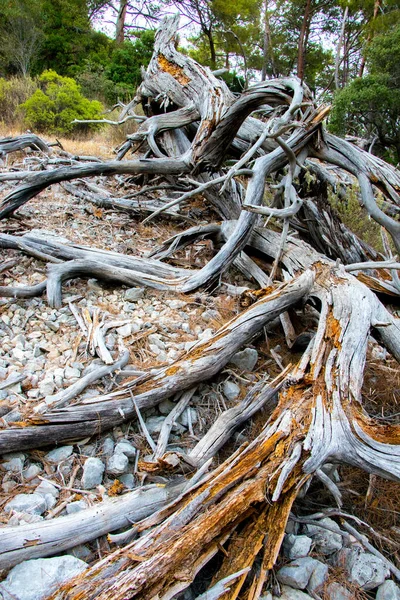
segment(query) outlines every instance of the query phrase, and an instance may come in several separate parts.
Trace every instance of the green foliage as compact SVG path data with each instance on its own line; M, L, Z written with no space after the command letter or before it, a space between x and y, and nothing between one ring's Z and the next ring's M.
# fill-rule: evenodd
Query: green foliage
M219 76L221 80L222 79L227 85L230 90L235 93L241 93L245 87L245 79L234 71L230 71Z
M338 213L344 224L360 238L378 251L383 252L382 240L380 233L380 227L376 221L372 220L365 208L361 207L358 200L359 186L356 184L350 187L346 199L342 199L337 196L331 188L328 188L328 199L331 205Z
M367 57L368 75L362 78L355 79L346 87L335 95L329 126L332 132L342 135L349 133L371 140L376 139L374 149L387 160L394 162L400 162L400 25L390 32L376 37L371 44Z
M134 41L126 41L121 45L114 49L105 71L106 77L115 84L122 86L134 93L141 80L141 66L147 67L153 53L155 30L144 30L138 35Z
M97 61L92 58L86 60L81 70L75 77L81 87L84 94L89 97L98 99L108 104L113 104L119 100L128 101L133 97L141 80L141 67L147 67L153 52L155 31L147 30L140 33L134 41L125 41L123 45L114 47L107 61Z
M71 121L75 119L99 119L103 108L100 102L89 100L83 96L78 85L73 79L60 76L55 71L49 70L43 73L38 80L40 88L35 91L30 98L19 106L23 112L25 125L35 131L68 135L78 130L84 132L88 130L99 128L99 124L72 125Z

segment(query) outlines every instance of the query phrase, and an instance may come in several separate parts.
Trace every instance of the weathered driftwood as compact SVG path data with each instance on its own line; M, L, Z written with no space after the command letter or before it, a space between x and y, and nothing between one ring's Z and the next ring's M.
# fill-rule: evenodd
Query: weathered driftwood
M162 175L169 184L180 176L194 189L182 191L187 200L200 192L225 220L220 224L194 227L169 240L148 260L73 245L64 240L39 239L37 235L14 236L0 235L0 247L16 249L60 264L50 265L47 286L50 303L60 305L62 280L74 276L95 276L126 283L138 282L161 289L188 292L218 281L231 264L256 281L261 289L245 294L246 301L254 303L224 326L209 340L200 342L173 364L141 374L118 391L33 417L28 421L0 431L0 452L32 448L87 437L140 415L140 410L191 388L220 371L234 353L262 330L266 323L281 315L288 346L295 344L295 334L286 310L310 299L318 306L318 325L297 365L268 386L262 380L239 405L223 414L187 457L164 453L169 419L154 460L142 463L143 470L203 465L192 488L181 491L170 503L135 524L131 531L115 538L123 542L134 533L145 534L102 560L54 593L52 598L131 598L168 600L187 587L202 568L230 538L227 555L208 590L233 600L243 591L248 572L247 600L259 599L269 570L276 560L291 507L298 493L327 462L346 463L399 482L400 478L400 426L380 424L363 412L361 391L370 332L400 361L400 325L371 290L399 295L398 281L392 261L383 273L369 264L381 258L344 227L337 215L324 207L326 187L309 192L295 182L305 168L332 184L323 163L335 165L359 181L359 199L371 216L391 234L396 248L400 248L400 225L396 218L399 205L400 175L396 169L347 142L324 132L321 123L329 109L313 106L308 89L296 78L263 82L234 97L221 80L176 49L177 17L167 18L156 37L155 51L135 101L144 105L148 118L121 151L120 156L135 144L146 144L147 158L54 169L32 175L2 201L0 218L5 217L49 185L92 175L133 174ZM278 394L277 404L258 437L207 474L205 466L237 425ZM197 271L177 269L159 261L198 239L213 239L217 252L205 267ZM283 221L280 233L258 226L265 216ZM351 275L340 262L369 265ZM271 202L263 201L267 178L275 194ZM222 164L227 156L238 160L227 173ZM385 197L379 206L374 197L376 187ZM238 175L249 178L245 188L233 178ZM264 121L250 115L257 108L264 116ZM21 540L12 547L20 558ZM298 238L289 232L292 225L300 233ZM179 198L166 203L170 210ZM176 410L180 410L187 400L187 395ZM53 551L57 541L48 541Z
M37 136L33 134L25 134L18 137L12 137L4 138L0 139L0 156L26 148L30 148L37 151L39 150L43 152L48 153L51 151L47 143L43 140Z
M21 526L0 528L0 569L7 569L24 560L58 554L78 544L87 542L107 533L125 527L129 527L133 521L140 520L158 510L179 494L183 484L167 487L153 485L145 486L120 497L108 500L78 513L36 523Z
M313 277L311 271L306 273L289 283L277 288L219 329L211 339L199 342L179 360L169 366L154 370L130 383L125 384L119 392L84 401L77 405L56 411L51 411L30 419L23 427L10 427L0 431L0 452L8 452L17 450L44 446L50 443L78 439L93 435L128 420L136 415L136 405L139 409L149 408L178 392L190 388L197 383L211 377L223 368L236 351L248 342L270 321L306 296L311 288Z
M337 273L328 266L322 266L317 272L315 292L322 303L321 317L315 340L292 375L292 384L281 392L279 403L263 432L244 450L224 463L205 479L195 493L185 496L168 518L164 511L158 525L155 516L142 525L138 524L138 530L155 525L144 537L111 555L56 593L53 598L76 598L85 592L91 598L127 597L149 599L158 593L162 598L171 598L175 592L188 586L196 574L196 565L211 543L216 543L227 530L248 519L245 536L241 530L237 552L233 541L232 553L217 576L221 579L238 570L238 563L250 567L263 546L262 578L272 566L279 549L291 505L303 483L327 461L337 461L359 466L373 473L400 480L400 464L399 427L382 428L360 411L362 375L370 328L380 310L374 295L343 272ZM257 517L250 517L250 506L259 506ZM244 579L237 583L235 594L241 589ZM266 526L269 536L264 540ZM182 582L182 568L186 576ZM270 503L265 503L266 493Z

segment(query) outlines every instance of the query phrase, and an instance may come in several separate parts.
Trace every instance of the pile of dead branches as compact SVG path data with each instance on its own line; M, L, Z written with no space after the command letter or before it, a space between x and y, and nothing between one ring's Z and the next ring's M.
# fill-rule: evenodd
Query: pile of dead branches
M123 546L55 593L53 598L132 598L168 600L189 586L202 567L231 539L231 547L210 584L210 597L258 599L279 551L293 501L315 475L321 478L340 502L340 492L321 470L325 463L349 464L393 480L400 480L400 426L375 421L363 410L362 383L371 334L399 361L400 357L400 323L382 302L400 296L399 264L390 251L400 252L400 173L393 167L348 142L327 133L322 123L330 109L315 105L307 87L295 77L261 82L235 96L207 69L176 50L178 17L167 18L157 34L154 53L136 97L125 112L130 115L141 104L147 117L119 150L118 160L106 162L90 157L65 157L62 165L46 154L38 172L16 171L2 176L2 181L18 181L0 205L0 218L6 218L51 184L62 183L68 192L96 204L154 218L161 213L175 219L193 218L183 208L201 196L223 221L192 226L166 242L147 259L35 236L0 234L0 247L18 249L49 263L46 281L29 288L0 288L1 296L28 297L46 292L50 306L61 304L63 281L81 277L184 293L224 286L224 274L232 265L259 289L245 292L246 308L209 339L198 343L173 364L138 374L116 391L68 406L69 399L84 389L86 382L20 422L0 431L0 450L4 453L85 438L138 417L141 411L179 393L178 413L189 403L195 385L217 374L237 351L259 334L270 320L280 318L290 348L297 338L290 316L300 306L311 304L319 323L307 338L301 360L271 383L257 383L238 406L223 413L189 455L169 454L162 439L143 469L153 473L167 469L192 473L186 484L165 489L151 487L130 493L114 504L104 527L102 509L89 509L84 528L95 536L129 525L121 516L128 510L135 523L122 538ZM80 520L72 519L61 535L56 522L24 529L23 537L0 530L2 566L9 566L25 558L43 556L65 549ZM347 186L357 180L359 202L382 228L386 256L380 255L348 229L328 204L327 190L330 185L345 199ZM259 435L213 470L211 460L237 427L278 394L276 406ZM115 197L85 178L116 175L135 177L146 193L162 190L169 198ZM211 239L216 253L204 268L188 270L164 262L177 252L200 239ZM30 137L27 141L46 153L45 147ZM230 582L231 591L226 593L222 580ZM11 142L6 140L1 148L4 155ZM87 531L79 539L91 539Z

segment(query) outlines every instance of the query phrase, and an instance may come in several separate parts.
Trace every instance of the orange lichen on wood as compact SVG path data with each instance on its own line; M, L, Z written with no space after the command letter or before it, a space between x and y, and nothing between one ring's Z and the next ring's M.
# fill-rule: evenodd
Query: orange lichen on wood
M158 54L158 62L161 70L168 73L183 86L187 85L191 80L184 72L183 68L169 61L163 54Z
M383 424L372 419L361 412L356 405L351 407L353 420L354 418L363 431L374 440L381 443L399 445L400 443L400 425Z
M335 347L340 350L341 348L341 344L339 340L341 335L342 330L339 321L334 317L331 311L328 315L326 320L325 339L331 343Z
M264 540L268 530L269 518L269 505L264 504L260 513L252 517L251 521L246 524L244 528L234 534L227 548L225 558L219 570L213 578L212 585L231 574L253 565L255 560L263 545ZM234 584L230 585L231 590L224 595L226 600L235 600L238 596L242 588L246 578L247 572Z

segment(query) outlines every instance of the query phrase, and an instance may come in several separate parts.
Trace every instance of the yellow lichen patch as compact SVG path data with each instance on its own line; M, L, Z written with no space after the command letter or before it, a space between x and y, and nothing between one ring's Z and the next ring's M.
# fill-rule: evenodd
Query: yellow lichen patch
M165 374L165 376L172 376L176 374L181 368L179 364L176 364L166 369Z
M111 486L108 491L108 496L116 496L120 495L123 491L125 487L123 483L116 479Z
M158 62L161 70L168 73L183 86L187 85L191 80L184 72L183 68L169 61L163 54L158 54Z

